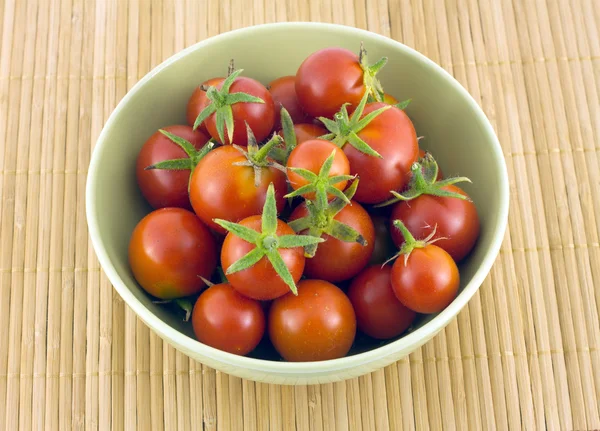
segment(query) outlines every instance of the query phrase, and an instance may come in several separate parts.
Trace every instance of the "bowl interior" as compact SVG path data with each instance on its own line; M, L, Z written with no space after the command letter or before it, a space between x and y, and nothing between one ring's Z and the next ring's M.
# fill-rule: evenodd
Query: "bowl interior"
M128 266L127 252L129 238L137 222L151 210L136 187L135 162L138 151L148 137L159 128L173 124L185 124L186 103L195 86L211 77L224 75L230 58L234 58L236 67L244 69L243 74L265 83L280 76L294 74L304 58L312 52L323 47L338 46L356 51L363 40L372 63L384 55L390 58L380 75L384 88L399 100L413 99L407 110L419 134L425 137L421 145L433 153L446 175L460 174L472 178L473 184L465 184L464 188L473 198L481 219L481 236L474 251L461 268L461 291L472 279L486 257L503 221L502 196L506 181L503 162L494 147L495 142L484 117L452 79L413 51L391 40L375 35L337 26L311 26L307 24L262 26L221 35L190 48L156 70L134 89L112 115L97 145L90 173L92 209L100 242L114 270L123 283L146 308L167 324L190 337L189 349L195 349L191 327L160 306L154 304L136 282ZM256 353L261 358L277 359L272 350L266 349ZM355 353L376 346L364 340L359 342ZM414 327L420 328L436 316L423 316Z

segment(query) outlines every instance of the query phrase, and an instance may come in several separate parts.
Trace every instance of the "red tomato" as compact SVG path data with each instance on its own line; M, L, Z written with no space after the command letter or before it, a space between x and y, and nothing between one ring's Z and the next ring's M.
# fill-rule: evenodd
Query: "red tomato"
M179 208L164 208L152 212L142 219L135 228L131 237L129 247L129 263L136 280L149 294L162 299L174 299L198 293L205 285L200 276L209 279L215 268L217 261L215 240L209 230L192 212Z
M429 244L422 248L415 248L405 261L405 256L401 255L397 258L392 268L391 277L393 290L399 301L409 308L419 313L436 313L441 311L449 305L457 295L459 284L459 271L451 256L441 248L433 244Z
M213 150L200 161L193 172L190 182L190 199L195 212L208 226L220 233L227 233L224 229L212 221L216 218L236 222L253 215L261 214L264 204L269 183L274 184L278 213L282 210L285 204L284 196L287 192L286 174L272 167L262 169L259 187L254 185L255 175L253 167L245 166L235 166L234 163L247 161L246 157L232 146L223 146Z
M295 147L289 156L287 163L287 168L302 168L318 175L323 164L328 157L335 151L334 161L331 169L329 173L329 178L341 175L349 175L350 169L348 159L342 150L334 144L328 141L317 139L305 141ZM290 184L294 190L309 184L309 181L291 170L287 170L287 174ZM342 192L346 187L347 181L345 180L331 185ZM316 193L313 192L305 194L306 199L314 199ZM329 198L334 198L330 194Z
M208 100L206 96L206 91L200 87L207 87L214 86L222 82L225 78L213 78L204 82L199 86L195 88L187 104L186 116L186 120L189 126L193 127L197 117L206 106L208 104ZM205 124L201 123L197 129L203 132L207 132Z
M279 129L281 127L280 118L280 112L282 105L287 110L294 124L298 123L302 123L310 121L310 117L305 114L298 101L295 88L295 76L284 76L272 81L268 86L270 92L274 102L275 110L275 128Z
M267 300L279 297L290 291L289 287L277 273L267 258L263 257L255 264L249 268L227 275L228 282L240 293L250 298L261 300ZM255 248L254 245L230 233L226 236L221 253L221 263L225 273L230 266ZM305 262L304 251L302 247L279 249L278 251L290 272L295 283L299 280L303 273ZM258 232L262 232L261 221L261 216L251 216L239 222L239 223ZM278 236L296 234L284 221L278 220L276 234Z
M187 158L185 151L163 134L157 131L148 139L139 152L136 163L136 171L137 183L143 195L152 207L156 209L166 207L179 207L192 210L188 192L188 185L190 177L190 170L171 170L159 169L145 170L147 167L162 161L176 159ZM200 131L193 131L191 127L183 125L172 125L163 129L188 141L197 149L201 149L208 141L208 137Z
M352 305L344 293L334 285L320 280L304 280L298 284L298 297L290 293L277 299L272 303L269 314L268 325L269 336L275 348L285 360L297 362L302 361L319 361L339 358L345 356L351 348L356 332L356 319Z
M338 111L344 103L349 103L353 106L358 105L366 90L364 83L364 71L360 64L358 55L346 49L338 48L326 48L315 52L306 58L297 71L295 88L299 102L305 112L314 117L326 117L330 118Z
M351 227L360 233L368 243L364 246L356 242L345 242L325 234L321 235L325 241L319 244L315 256L306 260L305 275L311 278L320 279L332 282L339 282L351 278L360 272L368 263L374 249L375 235L373 223L367 211L357 202L352 201L350 205L345 206L334 218L336 220ZM292 213L289 220L295 220L307 216L308 212L305 204L301 204Z
M252 130L258 142L262 141L272 132L275 120L275 110L273 100L268 90L259 82L253 79L241 76L236 78L230 88L229 94L241 92L260 98L265 103L242 102L231 105L234 122L233 143L242 146L247 146L247 133L246 122ZM221 142L217 129L216 114L212 113L205 121L206 129L214 139L220 143L226 144L230 143L225 130L225 142ZM221 90L223 80L215 86ZM207 97L206 103L210 102Z
M451 197L440 197L423 194L409 201L401 201L394 205L390 220L402 220L413 236L418 239L424 239L436 229L433 239L441 238L435 244L449 253L457 263L466 257L473 248L479 235L480 224L476 208L472 201ZM390 229L395 243L399 246L404 242L401 232L392 225ZM442 187L446 190L466 195L465 191L453 185Z
M384 266L376 265L367 268L354 278L348 290L348 296L354 308L359 329L366 334L374 338L381 339L393 338L403 333L412 323L416 317L416 313L406 307L396 298L391 282L391 266Z
M416 133L412 123L404 111L392 106L376 117L364 128L357 135L363 140L374 150L380 154L383 158L367 155L358 150L348 143L344 145L344 151L350 162L351 173L359 175L360 181L357 192L353 198L359 202L372 204L383 202L391 197L390 191L402 190L410 178L412 164L417 160L419 151ZM381 103L367 103L362 118L371 112L388 105Z
M210 287L200 295L194 307L192 315L192 324L194 332L198 340L207 345L233 354L244 355L248 354L258 345L264 334L266 324L263 309L258 301L247 298L239 293L228 284L218 284Z

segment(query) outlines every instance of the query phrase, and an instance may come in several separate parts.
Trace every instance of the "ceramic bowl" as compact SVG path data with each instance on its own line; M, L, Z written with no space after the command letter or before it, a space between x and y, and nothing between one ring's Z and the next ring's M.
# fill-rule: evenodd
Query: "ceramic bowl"
M93 151L87 180L86 209L90 236L101 265L115 289L140 318L164 340L191 357L211 367L229 374L258 381L282 384L307 384L337 381L368 373L400 359L428 341L454 318L480 287L498 254L507 223L509 186L505 162L498 140L486 116L470 95L454 78L425 56L398 42L373 33L345 26L314 23L278 23L250 27L218 35L196 44L176 54L152 70L131 89L114 110L103 129ZM413 99L407 110L419 134L424 136L423 146L434 154L445 174L458 174L470 177L474 183L463 185L477 206L481 221L481 235L473 252L461 266L461 287L458 297L441 313L420 318L411 333L382 345L360 345L344 358L310 363L293 363L277 360L267 351L251 357L236 356L207 346L195 340L190 326L152 301L136 282L128 265L128 242L135 225L149 210L136 185L135 162L138 151L148 137L159 128L173 124L185 124L186 103L195 86L209 78L223 75L232 57L245 74L266 84L278 76L294 74L304 58L320 48L338 46L357 51L362 40L371 60L386 56L390 59L379 75L385 89L399 100Z

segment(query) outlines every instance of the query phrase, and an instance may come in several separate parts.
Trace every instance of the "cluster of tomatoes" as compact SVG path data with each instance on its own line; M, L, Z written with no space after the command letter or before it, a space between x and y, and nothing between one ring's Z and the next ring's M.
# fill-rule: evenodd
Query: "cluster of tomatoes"
M143 289L159 301L174 302L189 312L197 340L213 347L240 355L250 354L262 340L268 339L283 359L290 361L313 361L339 358L350 352L357 330L377 340L397 338L410 327L418 313L437 313L456 297L460 283L457 264L471 252L479 234L479 219L473 202L455 183L469 180L462 177L444 178L432 156L420 149L414 126L404 110L406 106L384 92L376 75L387 59L369 65L363 46L358 55L343 48L324 48L307 57L294 76L279 77L267 87L230 66L227 77L212 78L197 87L187 102L187 125L173 125L157 131L142 147L137 160L136 176L141 192L154 210L139 222L130 239L129 260L133 274ZM211 277L219 277L220 283L210 283Z

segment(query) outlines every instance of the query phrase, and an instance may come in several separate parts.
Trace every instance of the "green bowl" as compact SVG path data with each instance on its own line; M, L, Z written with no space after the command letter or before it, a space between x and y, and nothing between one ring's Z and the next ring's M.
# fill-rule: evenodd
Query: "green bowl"
M101 266L118 293L142 320L163 339L189 356L214 368L233 375L258 381L283 384L325 383L350 378L373 371L400 359L428 341L454 318L482 284L498 254L507 223L509 200L509 187L505 161L496 135L484 113L464 88L438 65L409 47L383 36L349 27L316 23L280 23L256 26L225 33L198 43L169 58L150 72L129 91L110 116L94 148L87 180L86 209L90 236ZM390 60L379 75L386 91L400 100L411 98L412 102L407 110L419 135L425 136L424 147L433 153L446 174L458 174L470 177L474 183L463 185L477 206L481 221L481 235L473 252L461 266L461 287L458 297L441 313L422 317L410 333L383 345L359 344L348 356L334 360L300 363L283 362L267 349L255 357L241 357L212 348L195 340L189 324L154 303L136 282L128 265L128 242L135 225L150 210L136 186L135 165L137 153L145 141L159 128L173 124L185 124L186 103L194 88L206 79L224 74L230 59L235 58L236 67L244 69L244 75L266 83L279 76L294 74L304 58L320 48L338 46L357 51L362 40L372 60L386 55Z

